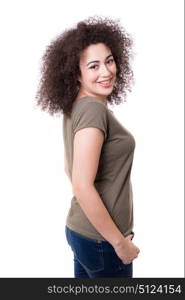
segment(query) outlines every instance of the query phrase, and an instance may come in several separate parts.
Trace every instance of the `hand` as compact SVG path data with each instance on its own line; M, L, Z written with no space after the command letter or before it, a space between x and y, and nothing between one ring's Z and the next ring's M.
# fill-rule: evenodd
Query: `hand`
M136 247L132 241L132 239L133 235L131 234L126 237L125 238L124 242L121 242L119 245L115 246L114 247L115 251L118 256L123 262L125 264L130 264L133 260L133 259L137 258L140 251L138 247Z

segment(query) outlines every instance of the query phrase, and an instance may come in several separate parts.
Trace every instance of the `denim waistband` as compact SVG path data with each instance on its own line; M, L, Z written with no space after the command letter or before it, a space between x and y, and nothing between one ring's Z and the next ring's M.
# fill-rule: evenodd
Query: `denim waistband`
M71 229L66 225L65 226L66 228L72 232L73 232L78 235L85 239L91 240L99 243L110 243L106 240L94 239L81 234L82 233L79 233ZM127 235L132 234L132 236L131 241L134 237L134 232L132 231Z

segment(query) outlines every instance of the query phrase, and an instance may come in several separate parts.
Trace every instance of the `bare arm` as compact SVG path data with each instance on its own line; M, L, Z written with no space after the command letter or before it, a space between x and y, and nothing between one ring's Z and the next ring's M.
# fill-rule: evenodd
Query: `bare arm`
M124 237L115 224L103 203L96 189L93 185L90 185L83 188L84 187L79 187L74 194L75 194L80 205L86 215L90 221L94 226L101 234L102 236L114 246L118 245L121 241L124 242Z
M72 178L72 185L73 191L82 209L90 221L100 234L108 241L114 246L118 245L120 242L124 243L125 239L123 235L113 221L111 217L103 203L94 185L94 182L97 171L99 160L100 155L104 137L103 136L103 132L97 128L85 128L80 130L75 134L74 141L73 163Z
M140 250L131 242L132 235L124 237L112 219L97 191L94 185L94 182L98 167L100 155L104 137L102 131L97 128L84 128L77 131L74 138L73 166L72 173L72 186L73 192L76 197L79 204L89 220L101 235L114 247L115 251L121 260L126 264L131 263L132 260L137 257Z

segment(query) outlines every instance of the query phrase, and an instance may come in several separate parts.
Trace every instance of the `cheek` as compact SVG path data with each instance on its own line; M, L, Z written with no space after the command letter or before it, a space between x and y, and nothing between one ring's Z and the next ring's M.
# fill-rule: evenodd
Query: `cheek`
M112 67L112 71L115 75L117 71L117 69L116 64L115 63Z
M96 72L84 72L83 75L83 82L86 84L90 84L95 82L98 78L97 74L94 73Z
M98 75L94 72L95 73L91 72L93 73L88 74L88 79L90 83L95 83L98 79Z

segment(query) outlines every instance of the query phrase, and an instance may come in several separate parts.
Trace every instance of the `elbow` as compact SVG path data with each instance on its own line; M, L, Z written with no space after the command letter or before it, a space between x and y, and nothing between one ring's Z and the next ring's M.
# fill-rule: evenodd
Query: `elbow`
M67 175L70 180L70 174L68 170L69 169L64 169L65 174Z
M64 172L67 173L69 172L67 167L64 167Z
M80 195L84 192L92 188L93 186L94 188L94 185L90 183L86 184L88 183L83 184L79 183L81 184L78 183L74 184L73 182L72 186L72 190L74 195L76 196Z
M80 191L81 189L82 191L82 187L78 186L80 185L74 184L76 185L72 184L72 191L75 196L79 195Z

